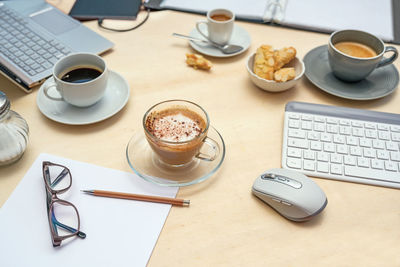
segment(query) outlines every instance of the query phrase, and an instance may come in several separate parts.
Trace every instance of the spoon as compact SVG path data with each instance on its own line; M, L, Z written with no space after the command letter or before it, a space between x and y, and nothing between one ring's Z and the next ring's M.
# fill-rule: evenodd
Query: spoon
M243 47L238 45L229 44L223 45L218 44L209 40L205 40L190 36L188 36L176 33L173 33L172 35L179 38L188 39L196 42L200 42L212 45L220 50L225 54L232 54L240 51L243 50Z

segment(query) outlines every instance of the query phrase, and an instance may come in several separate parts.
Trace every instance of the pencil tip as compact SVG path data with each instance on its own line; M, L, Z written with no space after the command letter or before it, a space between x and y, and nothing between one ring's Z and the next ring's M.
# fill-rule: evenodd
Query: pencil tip
M190 204L190 200L183 200L183 204L186 206L189 206Z
M93 190L81 190L81 192L89 194L93 194Z

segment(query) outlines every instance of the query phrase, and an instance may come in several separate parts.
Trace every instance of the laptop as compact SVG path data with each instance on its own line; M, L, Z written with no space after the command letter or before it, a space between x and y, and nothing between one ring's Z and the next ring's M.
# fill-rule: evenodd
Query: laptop
M8 1L0 1L0 73L17 85L26 92L31 92L34 86L41 84L44 80L52 74L53 64L66 55L78 52L87 52L96 54L100 54L112 48L114 44L56 8L42 0L10 0Z

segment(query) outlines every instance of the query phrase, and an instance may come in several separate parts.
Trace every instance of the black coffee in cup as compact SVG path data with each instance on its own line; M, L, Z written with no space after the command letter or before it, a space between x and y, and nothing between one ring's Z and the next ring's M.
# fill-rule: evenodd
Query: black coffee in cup
M91 81L95 79L101 75L102 71L94 67L90 66L78 66L66 72L62 75L60 75L60 79L65 82L74 83L83 83Z

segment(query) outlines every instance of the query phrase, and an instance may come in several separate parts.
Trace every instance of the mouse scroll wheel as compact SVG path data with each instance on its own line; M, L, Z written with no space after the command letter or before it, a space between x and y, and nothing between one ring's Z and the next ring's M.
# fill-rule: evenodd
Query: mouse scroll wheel
M275 179L276 177L276 175L272 173L268 173L264 174L260 177L263 179Z

